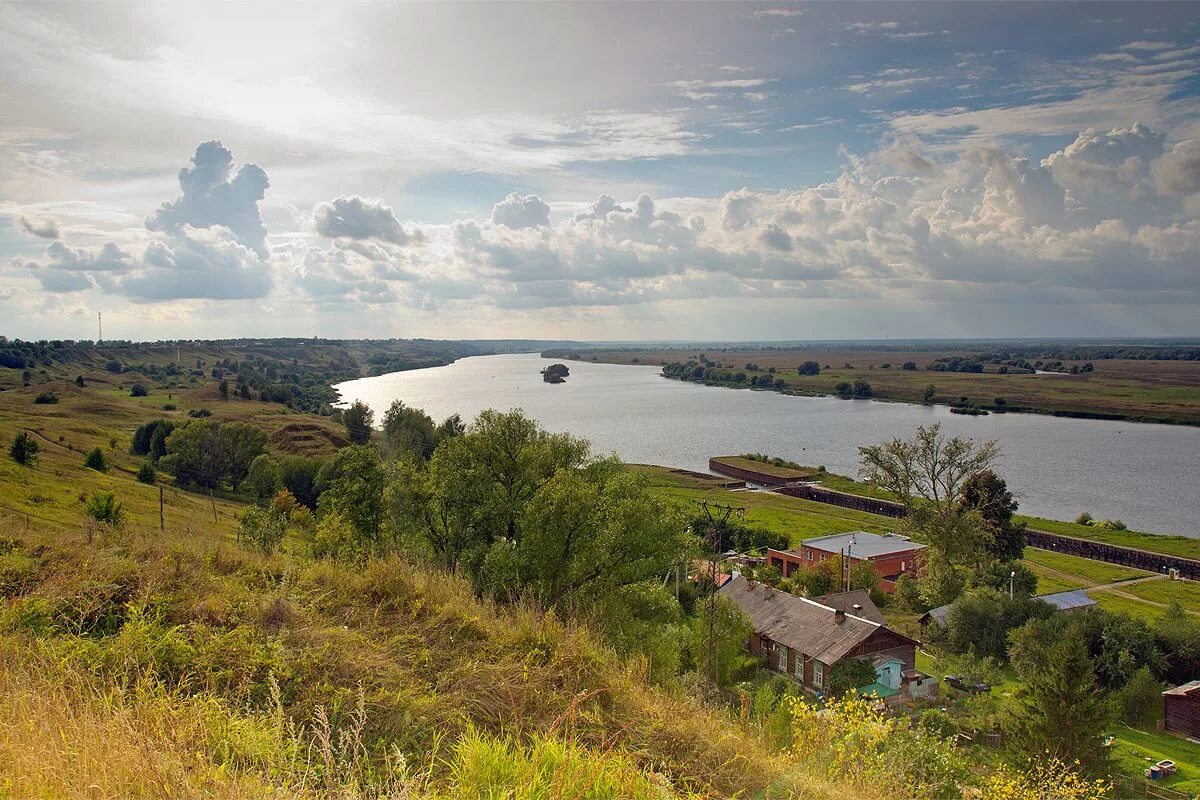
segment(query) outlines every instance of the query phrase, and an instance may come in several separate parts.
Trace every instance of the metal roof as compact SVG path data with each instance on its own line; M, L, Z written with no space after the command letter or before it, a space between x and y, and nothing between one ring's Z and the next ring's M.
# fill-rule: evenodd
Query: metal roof
M882 535L861 531L850 532L803 540L802 546L836 554L846 550L849 546L851 556L863 559L892 555L923 549L925 545L895 533Z
M744 576L738 576L721 588L718 593L735 601L748 615L756 633L830 665L837 662L884 627L878 623L846 612L838 622L836 609L811 600L774 589L763 583L748 581Z
M1166 690L1162 692L1163 695L1182 696L1189 696L1200 688L1200 680L1194 680L1187 683Z
M1038 596L1033 598L1047 603L1059 610L1070 610L1098 605L1097 601L1088 596L1084 589L1073 590Z

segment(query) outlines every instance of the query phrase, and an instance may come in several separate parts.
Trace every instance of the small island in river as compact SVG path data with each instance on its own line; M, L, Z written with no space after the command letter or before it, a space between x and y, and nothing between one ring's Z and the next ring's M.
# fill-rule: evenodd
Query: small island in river
M545 382L554 384L563 383L569 374L569 369L565 364L559 363L555 363L541 370L541 373Z

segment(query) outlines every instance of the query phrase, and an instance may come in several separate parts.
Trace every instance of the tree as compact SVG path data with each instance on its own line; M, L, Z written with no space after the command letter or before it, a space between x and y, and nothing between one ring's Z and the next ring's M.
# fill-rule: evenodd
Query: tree
M1164 687L1149 667L1143 666L1136 670L1117 695L1123 721L1132 726L1143 728L1149 727L1161 702L1161 694Z
M95 447L85 455L84 466L87 468L102 472L107 471L108 467L106 459L102 450L100 447Z
M902 370L907 371L914 371L918 369L917 364L913 361L905 361L902 365Z
M94 521L114 527L118 527L123 523L124 517L123 505L118 501L113 493L109 492L93 491L85 501L85 511Z
M265 432L247 423L231 422L220 425L219 434L225 454L227 475L232 487L235 491L245 479L251 465L256 458L265 451L268 438Z
M860 447L860 477L896 495L907 508L904 526L914 537L927 544L926 566L947 569L960 582L965 568L977 568L991 556L992 531L978 510L963 503L964 488L972 477L991 468L998 455L998 447L993 440L977 445L973 440L941 435L940 424L919 427L912 440L894 439L883 444Z
M218 423L209 419L192 422L171 432L165 440L166 454L159 460L162 468L173 474L178 484L183 485L193 484L208 489L215 489L221 485L228 473L228 456Z
M924 390L922 399L924 404L932 404L936 396L936 386L930 383Z
M834 664L830 670L829 685L830 694L837 695L870 685L876 681L876 675L873 665L869 661L859 658L846 658Z
M141 464L136 475L138 482L149 485L153 485L156 481L157 475L156 471L153 465L148 461Z
M465 432L466 426L459 414L455 413L446 418L438 427L436 433L438 442L461 435Z
M961 512L966 513L973 510L977 511L989 528L991 535L987 548L994 558L1005 562L1019 560L1023 555L1025 544L1025 525L1014 523L1012 518L1019 506L1005 483L992 469L985 469L970 476L962 487L960 495Z
M1011 588L1015 597L1029 597L1036 593L1038 580L1037 575L1020 562L1004 562L996 561L979 569L970 575L966 585L973 587L987 587L1007 595Z
M358 554L367 555L386 552L389 544L384 537L384 489L387 482L387 473L377 450L370 445L355 445L340 449L331 460L322 467L317 479L319 493L318 508L322 515L336 515L345 521L353 531Z
M801 376L814 376L820 374L820 365L815 361L807 360L797 367L797 373Z
M144 423L136 429L131 439L130 452L135 455L149 455L152 461L157 461L165 452L165 439L175 429L175 422L164 419Z
M21 431L15 435L14 439L9 451L10 457L17 463L24 466L36 464L39 448L37 441L27 432Z
M144 397L148 396L149 392L145 384L139 383L134 383L131 388L130 393L131 397Z
M433 420L422 410L405 405L401 400L397 399L389 406L383 417L383 430L388 449L393 457L412 457L428 460L437 444L437 432Z
M303 505L311 510L315 510L318 504L319 490L317 481L319 473L325 463L323 459L292 455L280 458L278 462L279 488L286 489Z
M218 385L219 396L224 400L229 399L229 384L227 379L221 379Z
M1009 599L1006 593L987 588L969 590L953 603L946 617L945 629L947 646L955 653L972 652L1002 660L1008 657L1009 633L1032 618L1049 616L1053 611L1047 604L1022 596Z
M1200 620L1188 613L1178 601L1174 601L1158 620L1154 628L1155 636L1167 660L1166 678L1173 683L1178 684L1194 679L1195 675L1200 675Z
M1103 737L1110 718L1110 707L1096 682L1095 673L1082 636L1076 629L1069 629L1064 636L1049 646L1041 669L1024 675L1011 707L1004 718L1004 727L1017 750L1032 758L1053 758L1069 764L1078 762L1083 773L1090 775L1102 774L1107 762L1107 749L1103 747Z
M347 430L348 435L352 443L359 445L364 445L370 441L374 420L374 412L362 400L356 400L351 406L343 411L342 420Z
M265 502L274 496L280 485L279 467L275 460L265 453L257 456L251 464L245 481L253 495L260 503Z
M563 383L569 375L569 369L565 364L555 363L541 370L544 382L555 384Z
M74 381L76 386L80 388L85 388L85 382L83 376L79 374Z

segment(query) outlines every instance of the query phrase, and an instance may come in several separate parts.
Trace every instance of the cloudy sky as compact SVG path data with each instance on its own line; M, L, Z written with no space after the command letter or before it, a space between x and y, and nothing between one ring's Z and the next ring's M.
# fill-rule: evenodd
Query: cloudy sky
M30 338L94 338L97 311L110 338L222 337L244 335L461 337L810 339L958 336L1151 336L1200 334L1200 4L453 4L313 3L0 3L0 334Z

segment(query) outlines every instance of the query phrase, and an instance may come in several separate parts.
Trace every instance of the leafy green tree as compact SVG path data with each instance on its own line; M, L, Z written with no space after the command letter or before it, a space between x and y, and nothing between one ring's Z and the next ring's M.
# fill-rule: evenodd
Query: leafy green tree
M182 485L193 485L214 490L223 483L228 471L228 456L224 440L220 433L220 424L210 419L193 422L173 430L165 440L166 454L160 460L161 467L175 476L176 482Z
M118 528L124 522L124 511L122 503L116 499L115 495L111 492L93 491L85 502L85 511L94 521Z
M134 383L131 388L130 393L131 397L144 397L148 396L149 392L145 384L139 383Z
M437 430L432 419L421 410L404 404L401 400L397 399L388 408L383 417L383 430L389 453L394 457L411 457L427 459L431 456L438 440Z
M1149 667L1143 666L1136 670L1117 695L1123 721L1132 726L1142 728L1149 727L1156 715L1156 711L1162 702L1161 694L1164 687Z
M912 572L906 572L897 579L892 598L899 607L913 613L923 613L930 608L923 600L918 585L918 580Z
M990 469L985 469L970 476L962 486L960 497L960 512L976 511L988 527L991 537L987 549L995 559L1006 562L1019 560L1023 555L1025 544L1025 524L1012 522L1018 505L1004 481Z
M280 485L280 473L279 466L272 457L264 453L257 456L251 464L245 482L254 496L260 503L264 503L274 496Z
M876 679L876 674L872 662L859 658L846 658L836 663L830 670L829 685L831 695L839 695L872 684Z
M141 464L136 475L138 482L149 485L153 485L156 481L157 477L156 471L153 465L148 461Z
M913 537L927 544L926 571L942 569L952 573L941 581L943 589L956 581L965 582L966 574L990 560L993 537L991 529L979 510L963 504L963 493L971 478L990 469L998 456L998 447L993 440L977 445L973 440L957 437L947 438L941 432L940 424L918 427L915 438L907 440L897 438L883 444L860 447L860 477L900 497L907 510L904 526ZM923 591L926 601L933 603L932 592Z
M1037 593L1038 576L1022 563L1015 562L994 562L969 575L967 583L968 587L987 587L1007 595L1011 587L1015 597L1028 597Z
M1111 715L1111 707L1098 686L1094 669L1081 633L1069 627L1065 635L1047 648L1041 669L1021 676L1023 680L1004 719L1004 728L1016 749L1030 758L1056 758L1068 764L1077 762L1085 775L1102 774L1107 766L1107 750L1102 743Z
M39 449L37 441L27 432L21 431L15 435L14 439L9 451L10 457L18 464L27 466L36 463Z
M914 371L918 369L917 364L913 361L905 361L902 365L901 369L905 371Z
M1188 613L1178 601L1174 601L1158 620L1154 627L1155 636L1167 660L1166 677L1170 682L1177 684L1187 682L1200 674L1200 620Z
M345 426L351 442L358 445L364 445L370 441L374 422L374 413L364 401L358 400L342 412L342 421Z
M1046 603L1019 596L1010 600L1006 594L987 588L966 591L950 608L945 624L947 645L953 652L964 653L969 651L1002 660L1008 657L1009 633L1035 617L1048 617L1054 612Z
M384 537L384 492L388 476L377 449L368 445L354 445L340 449L333 458L322 467L317 479L319 492L318 507L321 516L338 515L354 533L356 550L363 555L379 554L387 551L389 544Z
M229 384L227 379L221 379L218 385L219 396L224 400L229 399Z
M255 459L265 451L268 438L265 432L250 424L238 422L229 422L221 425L219 431L227 461L227 476L234 490L244 481L251 465Z
M107 471L108 467L107 461L101 448L95 447L85 455L84 466L87 468L102 472Z
M165 419L159 419L142 424L135 431L131 440L130 452L135 455L149 455L152 461L156 461L165 454L165 440L175 428L175 423Z
M85 388L85 382L83 376L79 374L74 381L76 386L80 388Z
M924 404L932 404L936 397L936 386L930 383L924 390L922 398Z
M804 362L797 367L797 374L803 376L814 376L820 374L820 366L818 362L809 360Z
M456 413L446 418L438 427L436 433L438 442L461 435L465 432L466 427L460 415Z
M281 457L278 461L279 475L279 487L287 490L303 505L313 511L317 508L319 492L317 480L320 472L325 463L324 459L293 455Z

